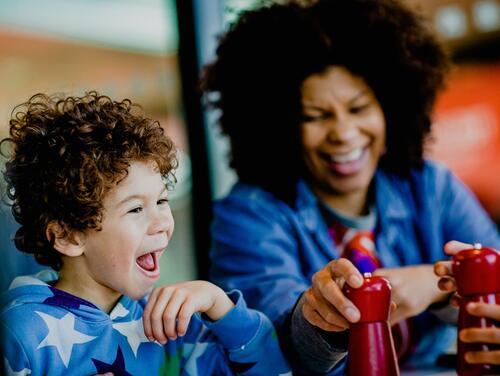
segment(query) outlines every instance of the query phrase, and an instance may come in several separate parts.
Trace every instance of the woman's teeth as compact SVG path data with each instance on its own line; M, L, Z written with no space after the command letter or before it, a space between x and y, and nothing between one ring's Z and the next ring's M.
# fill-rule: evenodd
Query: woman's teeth
M361 157L363 152L363 148L356 148L349 152L344 154L341 154L331 155L331 158L332 162L337 163L344 163L351 162L357 160Z

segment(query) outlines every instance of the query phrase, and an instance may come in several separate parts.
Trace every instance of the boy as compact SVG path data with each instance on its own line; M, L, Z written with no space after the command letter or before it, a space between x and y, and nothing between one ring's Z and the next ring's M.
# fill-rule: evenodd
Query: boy
M10 137L1 141L0 146L11 146L4 175L14 216L21 226L15 236L16 247L33 255L39 263L52 267L55 271L44 271L36 275L16 278L0 302L0 318L2 322L2 348L6 373L20 375L85 375L109 373L116 375L224 375L233 373L270 375L288 372L280 351L270 321L258 312L247 309L240 292L236 291L226 294L213 284L203 281L188 282L154 288L147 302L143 299L159 276L159 260L172 235L174 224L167 198L167 192L176 163L174 146L158 123L147 118L128 100L117 102L91 91L84 96L56 99L39 93L17 109L10 122Z

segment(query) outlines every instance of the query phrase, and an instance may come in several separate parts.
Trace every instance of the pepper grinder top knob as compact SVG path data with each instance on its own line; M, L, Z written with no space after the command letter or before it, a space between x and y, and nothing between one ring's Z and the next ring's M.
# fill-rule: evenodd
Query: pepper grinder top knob
M364 281L362 286L358 288L352 288L346 284L344 287L344 292L347 298L351 300L355 306L360 310L360 318L359 323L364 322L368 322L387 321L389 316L391 291L391 287L388 280L379 276L372 276L371 273L364 273Z
M452 269L456 279L458 294L464 297L474 295L482 295L494 293L500 293L500 256L499 252L491 248L485 248L478 244L474 244L474 248L463 250L453 256Z

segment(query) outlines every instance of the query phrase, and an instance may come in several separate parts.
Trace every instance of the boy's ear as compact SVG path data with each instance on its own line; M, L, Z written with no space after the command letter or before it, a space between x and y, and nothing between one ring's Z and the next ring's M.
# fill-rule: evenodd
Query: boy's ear
M49 241L57 251L64 255L72 257L79 256L83 254L84 248L83 237L81 233L76 231L70 230L62 226L56 221L52 221L47 225L46 232L46 236Z

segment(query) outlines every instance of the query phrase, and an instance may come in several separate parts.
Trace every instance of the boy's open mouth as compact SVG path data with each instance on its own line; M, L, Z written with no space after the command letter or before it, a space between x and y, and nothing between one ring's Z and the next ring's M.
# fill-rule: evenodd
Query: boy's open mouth
M136 263L141 270L148 276L154 276L159 274L159 255L161 251L154 251L140 256L136 259Z

